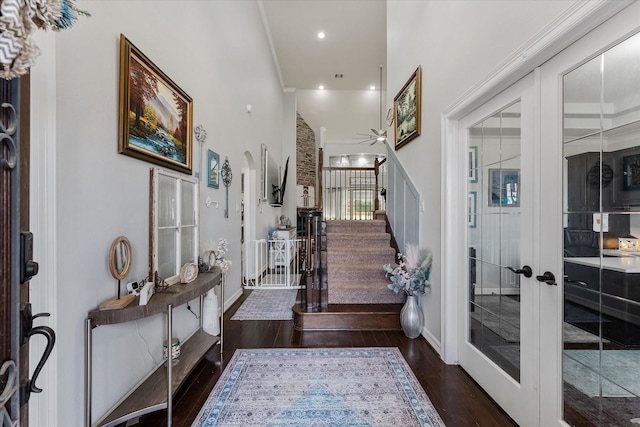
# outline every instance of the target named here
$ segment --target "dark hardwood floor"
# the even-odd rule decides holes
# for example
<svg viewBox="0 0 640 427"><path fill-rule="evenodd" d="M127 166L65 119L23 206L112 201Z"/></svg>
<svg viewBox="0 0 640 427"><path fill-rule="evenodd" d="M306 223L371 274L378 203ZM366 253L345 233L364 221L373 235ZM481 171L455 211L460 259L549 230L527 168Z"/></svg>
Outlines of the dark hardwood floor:
<svg viewBox="0 0 640 427"><path fill-rule="evenodd" d="M243 296L225 313L224 355L221 362L218 345L211 349L185 383L174 400L173 427L187 427L191 425L235 350L241 348L333 347L398 347L413 371L446 425L452 427L512 426L516 425L474 381L458 366L446 365L430 345L421 337L412 340L405 337L401 331L317 331L301 332L293 330L293 321L230 321L231 317L250 292L245 291ZM140 418L140 427L166 425L166 411Z"/></svg>

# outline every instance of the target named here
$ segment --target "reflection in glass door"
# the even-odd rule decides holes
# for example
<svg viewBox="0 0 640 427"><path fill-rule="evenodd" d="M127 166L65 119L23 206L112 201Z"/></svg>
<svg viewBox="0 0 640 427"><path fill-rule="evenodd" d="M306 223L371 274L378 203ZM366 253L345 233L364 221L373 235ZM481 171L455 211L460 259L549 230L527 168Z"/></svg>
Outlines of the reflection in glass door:
<svg viewBox="0 0 640 427"><path fill-rule="evenodd" d="M521 222L520 211L521 119L520 102L518 101L472 127L468 130L469 170L469 229L468 233L470 268L468 320L470 342L515 380L520 381L520 276L513 271L520 269L520 234Z"/></svg>
<svg viewBox="0 0 640 427"><path fill-rule="evenodd" d="M632 425L640 419L640 248L638 241L640 237L640 34L636 34L566 74L563 80L563 153L565 165L563 232L564 248L564 312L563 385L564 419L571 425Z"/></svg>
<svg viewBox="0 0 640 427"><path fill-rule="evenodd" d="M532 184L535 180L533 133L534 125L534 75L530 74L470 113L458 122L458 133L463 135L468 162L467 171L468 206L467 243L469 279L460 289L461 312L465 315L459 337L458 358L460 364L519 425L536 425L539 418L539 397L537 380L539 369L535 330L538 315L534 309L538 288L530 266L534 267L536 243L535 235L537 227L533 213L536 196Z"/></svg>

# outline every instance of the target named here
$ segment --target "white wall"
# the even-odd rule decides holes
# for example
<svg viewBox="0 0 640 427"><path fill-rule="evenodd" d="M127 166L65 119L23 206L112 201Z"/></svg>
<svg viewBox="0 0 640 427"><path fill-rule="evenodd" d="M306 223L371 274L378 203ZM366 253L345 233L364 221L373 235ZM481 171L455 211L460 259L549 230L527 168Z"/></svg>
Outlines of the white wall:
<svg viewBox="0 0 640 427"><path fill-rule="evenodd" d="M380 92L367 90L361 91L349 90L296 90L298 111L315 133L318 140L320 126L326 128L326 140L355 141L362 139L357 133L371 134L371 128L379 129L380 123ZM384 110L383 121L386 116L386 110Z"/></svg>
<svg viewBox="0 0 640 427"><path fill-rule="evenodd" d="M421 214L420 245L431 249L435 255L431 278L433 292L422 299L428 334L441 340L441 298L443 286L456 286L465 284L441 283L441 214L441 163L440 126L441 114L462 96L570 5L571 1L542 2L526 0L517 2L493 1L427 1L421 2L387 1L387 72L388 108L392 106L392 100L418 66L422 65L422 134L395 153L425 201L425 210Z"/></svg>
<svg viewBox="0 0 640 427"><path fill-rule="evenodd" d="M377 143L373 145L369 143L364 143L360 144L356 143L342 143L334 141L328 141L325 145L323 151L323 158L325 166L329 166L329 158L333 156L363 154L377 154L383 156L387 156L387 146L383 143Z"/></svg>
<svg viewBox="0 0 640 427"><path fill-rule="evenodd" d="M59 397L59 419L50 421L52 426L78 426L83 424L83 327L87 312L114 295L116 283L109 273L107 261L110 244L116 236L127 235L133 247L133 262L129 279L140 279L146 275L148 267L148 221L149 163L118 154L119 34L123 34L193 98L194 126L202 124L208 133L203 153L209 148L229 159L234 175L229 192L229 219L223 217L225 194L224 185L217 190L201 185L201 251L212 248L220 236L228 239L233 266L227 277L226 296L231 297L240 291L240 206L240 171L245 150L260 160L260 143L266 144L275 158L282 158L283 124L283 96L256 2L245 1L112 1L78 1L78 7L92 13L91 18L81 18L73 28L57 34L57 194L58 311ZM94 330L94 420L109 408L161 359L165 317L158 316L118 326L103 326ZM182 339L197 327L196 318L181 306L174 313L174 334ZM257 235L274 224L281 211L264 204L257 212ZM206 196L221 203L219 209L204 207ZM194 172L200 163L198 144L194 137ZM247 104L252 104L252 113L247 113Z"/></svg>

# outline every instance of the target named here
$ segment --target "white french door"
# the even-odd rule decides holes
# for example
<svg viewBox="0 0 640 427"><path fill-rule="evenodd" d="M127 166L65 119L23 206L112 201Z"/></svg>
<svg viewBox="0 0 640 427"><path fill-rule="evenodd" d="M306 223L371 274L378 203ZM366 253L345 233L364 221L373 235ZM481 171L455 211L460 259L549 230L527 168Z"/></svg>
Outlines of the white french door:
<svg viewBox="0 0 640 427"><path fill-rule="evenodd" d="M541 215L543 248L540 253L540 268L558 273L558 286L540 288L540 304L549 315L540 317L541 365L546 367L540 373L541 425L634 425L640 417L640 388L634 373L640 370L640 270L638 247L626 247L620 238L640 237L640 136L640 3L636 2L586 35L540 67L540 128L541 162L545 170L540 176L540 187L547 190Z"/></svg>
<svg viewBox="0 0 640 427"><path fill-rule="evenodd" d="M540 205L534 184L538 178L534 134L534 77L533 72L459 121L458 133L461 141L465 141L468 154L468 215L467 242L469 266L469 281L461 288L459 312L464 314L464 321L460 323L459 340L459 363L519 425L538 425L538 412L539 344L537 338L539 284L537 280L538 227L536 208Z"/></svg>
<svg viewBox="0 0 640 427"><path fill-rule="evenodd" d="M457 251L468 260L468 280L458 282L458 362L520 426L622 425L639 419L640 388L631 373L640 370L640 246L633 238L640 238L640 13L640 2L636 2L578 40L528 75L458 121L457 139L465 151L467 218L464 248Z"/></svg>

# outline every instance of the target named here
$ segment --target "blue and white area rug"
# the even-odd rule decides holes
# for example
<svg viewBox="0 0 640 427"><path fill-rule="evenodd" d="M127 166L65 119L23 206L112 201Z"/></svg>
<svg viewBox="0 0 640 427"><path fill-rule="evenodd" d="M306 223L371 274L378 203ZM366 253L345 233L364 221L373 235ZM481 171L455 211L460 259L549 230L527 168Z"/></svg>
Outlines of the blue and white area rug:
<svg viewBox="0 0 640 427"><path fill-rule="evenodd" d="M289 320L293 318L293 313L292 308L296 301L297 289L255 289L251 293L238 309L230 320Z"/></svg>
<svg viewBox="0 0 640 427"><path fill-rule="evenodd" d="M191 427L226 426L391 426L445 426L399 350L395 348L321 348L317 349L267 349L237 350L193 423Z"/></svg>

